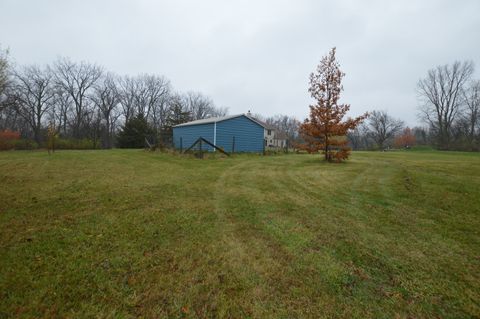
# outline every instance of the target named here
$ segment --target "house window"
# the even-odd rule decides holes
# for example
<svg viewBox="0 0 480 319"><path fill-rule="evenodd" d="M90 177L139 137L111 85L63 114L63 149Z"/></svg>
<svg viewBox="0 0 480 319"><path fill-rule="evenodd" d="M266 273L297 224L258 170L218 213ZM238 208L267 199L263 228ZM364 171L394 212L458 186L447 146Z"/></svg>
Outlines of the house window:
<svg viewBox="0 0 480 319"><path fill-rule="evenodd" d="M267 130L267 135L271 135L271 130Z"/></svg>

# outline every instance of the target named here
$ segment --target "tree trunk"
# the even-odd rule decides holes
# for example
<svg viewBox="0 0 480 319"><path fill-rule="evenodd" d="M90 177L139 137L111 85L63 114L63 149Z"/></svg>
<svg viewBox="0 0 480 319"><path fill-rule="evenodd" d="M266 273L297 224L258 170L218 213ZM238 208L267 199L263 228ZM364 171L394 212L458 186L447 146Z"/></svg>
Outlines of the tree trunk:
<svg viewBox="0 0 480 319"><path fill-rule="evenodd" d="M35 129L34 127L34 138L36 143L40 145L41 141L40 132L40 128L38 125Z"/></svg>
<svg viewBox="0 0 480 319"><path fill-rule="evenodd" d="M325 155L325 160L328 161L329 161L329 157L328 150L329 146L328 135L325 135L325 151L324 149Z"/></svg>
<svg viewBox="0 0 480 319"><path fill-rule="evenodd" d="M36 126L34 130L35 140L37 144L38 142L39 146L41 142L41 135L40 137L41 131L41 126L40 128L41 123L40 119L38 116Z"/></svg>
<svg viewBox="0 0 480 319"><path fill-rule="evenodd" d="M110 120L108 115L106 118L106 148L110 149L111 147L111 142L110 125Z"/></svg>

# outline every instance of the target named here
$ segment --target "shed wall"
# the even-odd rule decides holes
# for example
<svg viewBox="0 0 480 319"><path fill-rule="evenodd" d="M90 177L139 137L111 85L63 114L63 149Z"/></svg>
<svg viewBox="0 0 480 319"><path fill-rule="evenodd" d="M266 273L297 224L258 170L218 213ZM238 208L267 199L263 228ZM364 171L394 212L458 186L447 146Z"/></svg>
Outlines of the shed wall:
<svg viewBox="0 0 480 319"><path fill-rule="evenodd" d="M184 150L188 148L200 137L204 138L212 143L213 143L214 139L214 123L207 123L209 124L193 125L189 126L173 127L173 139L175 148L179 149L181 146ZM204 144L201 148L210 151L214 148ZM180 142L180 138L183 140Z"/></svg>
<svg viewBox="0 0 480 319"><path fill-rule="evenodd" d="M233 141L233 137L235 137L235 152L263 152L264 134L264 128L260 125L256 123L244 116L239 117L223 121L217 123L217 132L216 145L223 148L226 152L232 152Z"/></svg>
<svg viewBox="0 0 480 319"><path fill-rule="evenodd" d="M199 137L203 137L212 143L216 141L216 145L222 148L227 152L232 152L233 142L235 136L235 152L262 152L264 148L264 128L259 124L251 120L245 116L240 116L234 118L222 121L216 123L216 140L214 134L215 123L182 126L173 128L173 140L175 148L180 148L181 146L184 150L191 146ZM202 149L212 151L212 147L205 145ZM179 143L182 138L182 145Z"/></svg>

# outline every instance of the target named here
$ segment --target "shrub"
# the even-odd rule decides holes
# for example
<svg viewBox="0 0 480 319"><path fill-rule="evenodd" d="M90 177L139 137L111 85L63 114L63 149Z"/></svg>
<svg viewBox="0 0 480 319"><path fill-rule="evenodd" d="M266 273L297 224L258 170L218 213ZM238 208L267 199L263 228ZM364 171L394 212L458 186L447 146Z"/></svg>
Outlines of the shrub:
<svg viewBox="0 0 480 319"><path fill-rule="evenodd" d="M38 149L39 145L35 141L28 139L20 139L20 134L17 132L8 130L4 131L0 131L0 150L9 150L13 149L18 150L29 150ZM95 147L94 141L90 139L75 139L55 138L55 149L77 149L82 150L99 148L100 146Z"/></svg>
<svg viewBox="0 0 480 319"><path fill-rule="evenodd" d="M15 131L12 131L7 129L7 130L0 131L0 150L6 150L13 149L15 148L15 144L20 138L20 133Z"/></svg>
<svg viewBox="0 0 480 319"><path fill-rule="evenodd" d="M401 134L395 138L395 146L398 148L410 148L415 145L415 137L412 132L412 130L408 127L403 130Z"/></svg>
<svg viewBox="0 0 480 319"><path fill-rule="evenodd" d="M38 144L34 141L27 139L18 139L14 144L15 151L16 150L31 150L36 149L38 148Z"/></svg>
<svg viewBox="0 0 480 319"><path fill-rule="evenodd" d="M55 149L83 149L81 150L88 149L95 149L95 144L93 140L89 139L73 139L57 138L59 139L55 139ZM97 147L98 149L98 144Z"/></svg>

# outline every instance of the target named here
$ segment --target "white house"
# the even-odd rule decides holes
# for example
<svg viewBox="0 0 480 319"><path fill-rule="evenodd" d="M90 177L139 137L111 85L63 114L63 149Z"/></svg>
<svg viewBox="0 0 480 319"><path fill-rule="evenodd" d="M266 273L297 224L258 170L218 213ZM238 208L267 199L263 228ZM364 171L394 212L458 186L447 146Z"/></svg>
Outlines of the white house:
<svg viewBox="0 0 480 319"><path fill-rule="evenodd" d="M278 132L273 126L269 124L252 117L252 115L250 111L248 111L247 116L253 119L264 127L264 142L265 148L282 148L286 147L287 143L286 136L282 132Z"/></svg>

